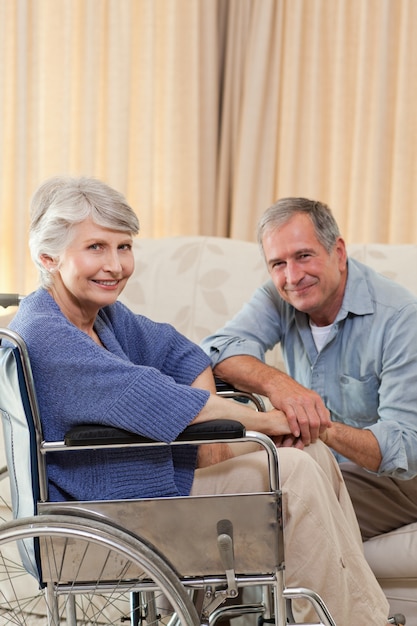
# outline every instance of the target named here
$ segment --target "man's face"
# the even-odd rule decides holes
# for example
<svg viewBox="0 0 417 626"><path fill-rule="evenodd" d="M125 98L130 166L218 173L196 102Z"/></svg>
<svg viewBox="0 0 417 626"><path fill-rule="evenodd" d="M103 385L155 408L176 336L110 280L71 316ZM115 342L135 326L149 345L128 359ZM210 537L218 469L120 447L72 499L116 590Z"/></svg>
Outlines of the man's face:
<svg viewBox="0 0 417 626"><path fill-rule="evenodd" d="M330 255L317 238L313 223L307 215L298 212L287 223L280 227L266 232L263 239L263 248L269 273L279 294L286 301L300 311L307 313L315 324L321 326L331 324L339 311L343 298L347 274L346 249L343 239L339 237Z"/></svg>

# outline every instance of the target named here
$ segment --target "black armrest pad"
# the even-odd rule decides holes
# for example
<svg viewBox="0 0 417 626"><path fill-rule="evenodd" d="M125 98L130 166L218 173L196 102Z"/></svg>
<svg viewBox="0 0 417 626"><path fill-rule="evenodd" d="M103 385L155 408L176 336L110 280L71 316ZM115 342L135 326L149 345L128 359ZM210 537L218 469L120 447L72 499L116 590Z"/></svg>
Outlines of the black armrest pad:
<svg viewBox="0 0 417 626"><path fill-rule="evenodd" d="M152 440L141 435L113 427L102 425L81 425L73 428L65 434L64 441L66 445L71 446L96 445L111 443L119 444L140 443L150 443Z"/></svg>
<svg viewBox="0 0 417 626"><path fill-rule="evenodd" d="M216 389L217 392L222 391L222 392L227 391L238 391L234 386L221 379L217 377L215 377L215 381Z"/></svg>
<svg viewBox="0 0 417 626"><path fill-rule="evenodd" d="M145 443L153 442L154 441L143 436L110 426L92 425L81 425L71 429L64 437L65 444L69 446L97 445L109 443L118 444ZM177 441L190 441L210 439L234 439L244 437L245 433L245 429L242 424L233 420L214 420L190 425L177 437Z"/></svg>
<svg viewBox="0 0 417 626"><path fill-rule="evenodd" d="M224 419L220 420L214 420L193 424L189 426L181 433L177 439L177 441L185 440L208 439L231 439L240 438L245 436L245 428L241 423L234 420L229 420Z"/></svg>

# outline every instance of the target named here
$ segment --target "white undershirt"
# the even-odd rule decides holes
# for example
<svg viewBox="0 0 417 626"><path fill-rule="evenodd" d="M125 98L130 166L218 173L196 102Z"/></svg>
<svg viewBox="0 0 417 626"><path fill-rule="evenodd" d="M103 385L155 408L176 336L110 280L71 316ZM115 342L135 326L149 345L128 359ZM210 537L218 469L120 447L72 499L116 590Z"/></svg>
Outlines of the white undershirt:
<svg viewBox="0 0 417 626"><path fill-rule="evenodd" d="M325 326L317 326L310 318L310 326L314 341L318 352L320 352L324 345L329 334L333 324Z"/></svg>

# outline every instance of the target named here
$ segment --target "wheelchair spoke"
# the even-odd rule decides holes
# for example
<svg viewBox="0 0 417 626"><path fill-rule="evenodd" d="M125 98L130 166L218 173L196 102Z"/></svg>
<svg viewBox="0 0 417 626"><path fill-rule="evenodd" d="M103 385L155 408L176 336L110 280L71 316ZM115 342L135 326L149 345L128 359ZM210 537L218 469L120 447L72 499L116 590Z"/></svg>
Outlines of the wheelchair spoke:
<svg viewBox="0 0 417 626"><path fill-rule="evenodd" d="M171 623L181 626L196 626L199 622L197 614L189 596L174 573L161 558L146 545L117 528L82 518L55 516L40 516L0 526L0 626L60 626L108 626L128 624L135 626L165 626ZM18 546L35 538L39 546L43 579L47 589L39 592L37 581L27 573L20 564Z"/></svg>

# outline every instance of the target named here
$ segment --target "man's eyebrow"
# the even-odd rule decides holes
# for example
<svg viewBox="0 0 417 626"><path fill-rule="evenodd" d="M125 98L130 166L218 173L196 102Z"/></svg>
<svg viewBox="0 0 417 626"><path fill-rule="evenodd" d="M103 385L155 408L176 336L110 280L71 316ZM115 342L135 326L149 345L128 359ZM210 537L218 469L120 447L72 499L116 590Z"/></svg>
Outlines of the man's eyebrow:
<svg viewBox="0 0 417 626"><path fill-rule="evenodd" d="M308 253L308 254L312 254L314 253L314 249L313 248L309 248L305 247L307 248L301 248L294 251L290 256L290 258L299 256L300 255ZM273 257L275 258L268 259L267 263L270 264L278 262L283 262L286 260L280 257Z"/></svg>
<svg viewBox="0 0 417 626"><path fill-rule="evenodd" d="M312 248L304 248L297 250L295 253L295 255L303 254L308 253L314 253L315 250Z"/></svg>
<svg viewBox="0 0 417 626"><path fill-rule="evenodd" d="M267 264L269 265L273 264L277 262L281 262L283 260L279 258L277 256L276 258L272 258L267 260Z"/></svg>

